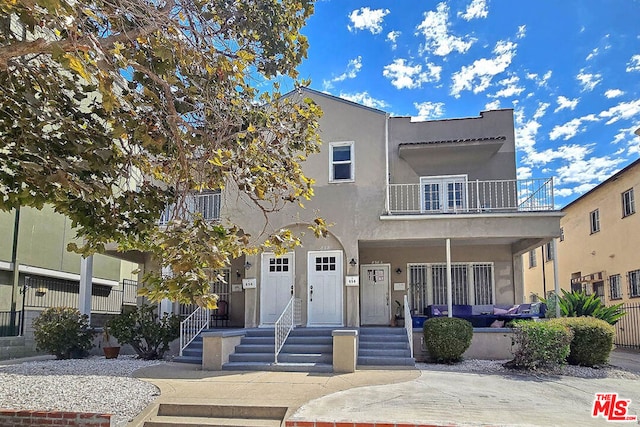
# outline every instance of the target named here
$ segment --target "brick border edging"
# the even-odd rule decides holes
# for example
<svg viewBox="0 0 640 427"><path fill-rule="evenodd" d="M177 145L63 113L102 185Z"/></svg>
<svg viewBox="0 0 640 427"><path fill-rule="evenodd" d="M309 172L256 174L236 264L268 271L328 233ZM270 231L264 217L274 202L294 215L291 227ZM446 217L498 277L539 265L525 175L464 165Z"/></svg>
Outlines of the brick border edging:
<svg viewBox="0 0 640 427"><path fill-rule="evenodd" d="M30 410L8 409L0 409L0 425L31 426L47 425L48 426L90 427L111 427L111 414L104 414L77 412L61 411L48 411ZM10 424L5 424L5 422L10 422Z"/></svg>
<svg viewBox="0 0 640 427"><path fill-rule="evenodd" d="M286 427L457 427L453 424L425 424L403 423L375 422L337 422L315 421L286 421Z"/></svg>

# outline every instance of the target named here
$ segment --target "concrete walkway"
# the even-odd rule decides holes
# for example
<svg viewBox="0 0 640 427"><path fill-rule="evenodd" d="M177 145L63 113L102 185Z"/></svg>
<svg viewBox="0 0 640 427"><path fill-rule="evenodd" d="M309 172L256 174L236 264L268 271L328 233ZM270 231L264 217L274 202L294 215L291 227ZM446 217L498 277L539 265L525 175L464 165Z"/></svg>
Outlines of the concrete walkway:
<svg viewBox="0 0 640 427"><path fill-rule="evenodd" d="M136 377L152 382L160 388L161 394L156 403L226 404L288 406L287 426L430 426L601 426L609 424L602 417L592 418L591 414L595 393L617 393L620 399L631 399L628 415L640 416L640 378L589 379L570 377L538 377L520 374L477 374L423 370L360 370L351 374L326 374L271 372L203 372L196 366L171 364L146 368L136 372ZM610 359L613 365L640 373L640 353L636 351L616 351ZM137 426L153 410L150 408L131 424ZM635 423L618 423L618 425L638 425Z"/></svg>

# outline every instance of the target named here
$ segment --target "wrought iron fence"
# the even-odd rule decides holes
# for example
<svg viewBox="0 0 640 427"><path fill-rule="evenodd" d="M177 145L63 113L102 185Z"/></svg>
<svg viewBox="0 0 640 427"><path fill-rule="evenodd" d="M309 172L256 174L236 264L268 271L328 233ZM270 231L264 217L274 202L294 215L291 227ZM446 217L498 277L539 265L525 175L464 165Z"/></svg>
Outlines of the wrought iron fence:
<svg viewBox="0 0 640 427"><path fill-rule="evenodd" d="M640 303L632 304L627 303L623 307L623 308L627 314L618 321L615 326L616 330L615 345L619 347L632 348L640 349Z"/></svg>
<svg viewBox="0 0 640 427"><path fill-rule="evenodd" d="M18 319L19 312L13 311L4 311L0 313L0 337L17 336L18 334L18 326L19 317Z"/></svg>
<svg viewBox="0 0 640 427"><path fill-rule="evenodd" d="M123 294L122 305L136 305L138 296L137 294L138 288L138 282L133 280L123 279Z"/></svg>

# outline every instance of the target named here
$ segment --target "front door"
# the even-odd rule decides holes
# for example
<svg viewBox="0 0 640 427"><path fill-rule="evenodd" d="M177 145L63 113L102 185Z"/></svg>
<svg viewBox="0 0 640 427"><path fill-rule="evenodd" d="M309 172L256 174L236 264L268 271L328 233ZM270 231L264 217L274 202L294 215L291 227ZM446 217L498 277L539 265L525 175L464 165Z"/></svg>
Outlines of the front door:
<svg viewBox="0 0 640 427"><path fill-rule="evenodd" d="M260 322L261 326L273 326L278 319L293 294L294 286L294 267L293 262L294 258L292 252L277 258L273 253L266 253L262 255L262 267L260 301Z"/></svg>
<svg viewBox="0 0 640 427"><path fill-rule="evenodd" d="M309 251L308 256L308 326L343 326L343 270L342 261L343 259L341 251Z"/></svg>
<svg viewBox="0 0 640 427"><path fill-rule="evenodd" d="M380 265L362 265L360 278L361 284L361 295L362 325L388 325L390 321L390 313L389 298L390 286L389 273L390 269L389 265L378 264Z"/></svg>

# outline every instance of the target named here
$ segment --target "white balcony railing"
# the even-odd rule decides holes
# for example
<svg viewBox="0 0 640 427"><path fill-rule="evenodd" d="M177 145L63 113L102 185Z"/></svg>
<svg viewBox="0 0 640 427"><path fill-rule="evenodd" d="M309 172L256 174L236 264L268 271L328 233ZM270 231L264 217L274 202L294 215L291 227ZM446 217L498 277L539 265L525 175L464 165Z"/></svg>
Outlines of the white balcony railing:
<svg viewBox="0 0 640 427"><path fill-rule="evenodd" d="M514 180L469 181L453 183L444 182L436 184L389 184L389 214L396 215L419 214L466 213L499 212L530 212L554 210L553 182L551 178L542 179Z"/></svg>
<svg viewBox="0 0 640 427"><path fill-rule="evenodd" d="M221 197L220 192L209 192L205 193L196 193L191 195L187 200L187 208L189 219L196 213L200 214L204 220L211 221L216 221L220 219ZM159 221L159 225L167 225L170 220L174 219L175 215L175 205L171 204L164 211Z"/></svg>

